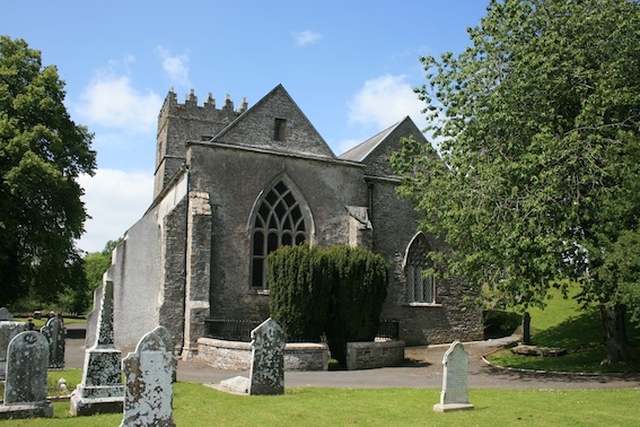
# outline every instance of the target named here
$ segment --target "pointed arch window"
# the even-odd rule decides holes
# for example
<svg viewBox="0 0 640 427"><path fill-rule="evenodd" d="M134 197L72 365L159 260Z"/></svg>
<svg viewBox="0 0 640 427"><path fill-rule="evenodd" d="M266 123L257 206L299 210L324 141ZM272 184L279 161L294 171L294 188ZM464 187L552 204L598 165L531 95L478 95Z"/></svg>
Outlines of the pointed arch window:
<svg viewBox="0 0 640 427"><path fill-rule="evenodd" d="M279 181L266 194L260 203L255 216L252 231L252 250L251 287L255 290L266 290L266 259L269 254L282 246L289 245L298 245L308 240L308 232L303 211L292 191L283 181Z"/></svg>
<svg viewBox="0 0 640 427"><path fill-rule="evenodd" d="M404 265L405 274L407 286L407 303L421 303L432 304L436 303L436 287L435 280L432 274L425 274L428 270L433 268L433 263L428 259L428 255L431 250L430 246L426 237L423 233L418 233L412 240L407 249Z"/></svg>

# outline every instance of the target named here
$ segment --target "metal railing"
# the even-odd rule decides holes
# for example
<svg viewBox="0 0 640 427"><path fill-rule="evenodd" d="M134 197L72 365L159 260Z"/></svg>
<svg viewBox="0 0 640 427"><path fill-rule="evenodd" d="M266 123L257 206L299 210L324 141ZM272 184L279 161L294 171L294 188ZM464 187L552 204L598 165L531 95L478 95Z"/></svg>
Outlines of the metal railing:
<svg viewBox="0 0 640 427"><path fill-rule="evenodd" d="M251 331L260 325L261 321L225 319L215 319L209 318L205 320L205 333L207 338L211 338L224 340L250 342L251 340ZM377 338L390 339L395 340L399 338L399 323L395 320L383 319L380 320Z"/></svg>

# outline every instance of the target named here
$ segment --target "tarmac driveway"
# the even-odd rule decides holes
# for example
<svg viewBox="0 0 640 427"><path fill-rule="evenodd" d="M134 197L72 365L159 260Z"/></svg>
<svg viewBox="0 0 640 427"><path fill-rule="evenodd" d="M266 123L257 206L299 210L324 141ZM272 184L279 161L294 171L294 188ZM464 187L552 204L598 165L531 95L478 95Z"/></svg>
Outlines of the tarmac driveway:
<svg viewBox="0 0 640 427"><path fill-rule="evenodd" d="M285 387L292 387L385 388L442 388L442 358L449 345L433 345L426 347L414 347L405 349L405 362L403 366L354 371L296 372L290 371L285 372ZM517 338L509 337L500 339L463 343L470 356L468 383L469 388L551 389L640 388L640 375L595 375L555 374L512 371L491 366L482 357L507 345ZM188 382L215 383L238 375L249 376L249 371L230 371L215 369L198 360L184 361L178 360L178 380ZM68 368L82 368L84 357L84 339L74 338L67 338L66 343L65 361ZM123 351L123 358L128 354Z"/></svg>

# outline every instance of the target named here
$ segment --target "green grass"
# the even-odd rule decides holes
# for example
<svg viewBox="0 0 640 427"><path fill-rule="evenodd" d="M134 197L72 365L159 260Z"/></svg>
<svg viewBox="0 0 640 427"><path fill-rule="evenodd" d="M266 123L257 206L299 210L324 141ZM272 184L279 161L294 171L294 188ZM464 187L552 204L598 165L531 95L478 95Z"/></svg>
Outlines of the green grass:
<svg viewBox="0 0 640 427"><path fill-rule="evenodd" d="M571 391L475 389L469 391L469 399L475 406L476 410L452 413L433 413L433 404L438 403L440 390L432 389L360 389L290 388L282 396L240 396L223 393L200 384L177 383L174 388L174 418L178 426L338 426L355 425L378 426L473 426L506 425L549 426L591 425L636 426L640 415L637 403L640 398L640 391L636 389L576 390ZM2 426L114 426L119 425L123 415L115 414L73 418L69 415L69 402L55 402L53 419L39 419L3 421Z"/></svg>
<svg viewBox="0 0 640 427"><path fill-rule="evenodd" d="M531 330L533 344L545 347L557 347L567 349L568 355L557 357L544 357L513 355L510 350L502 350L488 357L489 361L497 365L523 369L565 372L607 373L621 373L640 372L640 329L630 324L627 325L627 333L631 351L634 362L605 365L600 365L606 354L603 337L603 330L596 307L581 311L577 302L572 298L577 292L577 288L570 288L569 299L564 299L559 291L551 291L549 303L544 310L536 309L529 310L531 317Z"/></svg>
<svg viewBox="0 0 640 427"><path fill-rule="evenodd" d="M46 324L48 318L44 317L40 318L42 319L33 319L33 322L35 326L35 328L39 329ZM64 324L79 323L86 323L86 319L80 318L64 318ZM13 320L17 322L27 322L28 318L14 318Z"/></svg>

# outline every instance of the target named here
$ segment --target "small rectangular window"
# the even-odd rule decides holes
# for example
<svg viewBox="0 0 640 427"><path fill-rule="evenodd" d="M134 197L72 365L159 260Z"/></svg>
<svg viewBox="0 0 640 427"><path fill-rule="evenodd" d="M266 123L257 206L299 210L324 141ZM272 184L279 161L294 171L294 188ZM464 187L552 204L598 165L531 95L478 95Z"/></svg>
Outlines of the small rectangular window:
<svg viewBox="0 0 640 427"><path fill-rule="evenodd" d="M279 141L284 141L286 138L286 119L277 118L275 119L274 128L274 140Z"/></svg>

